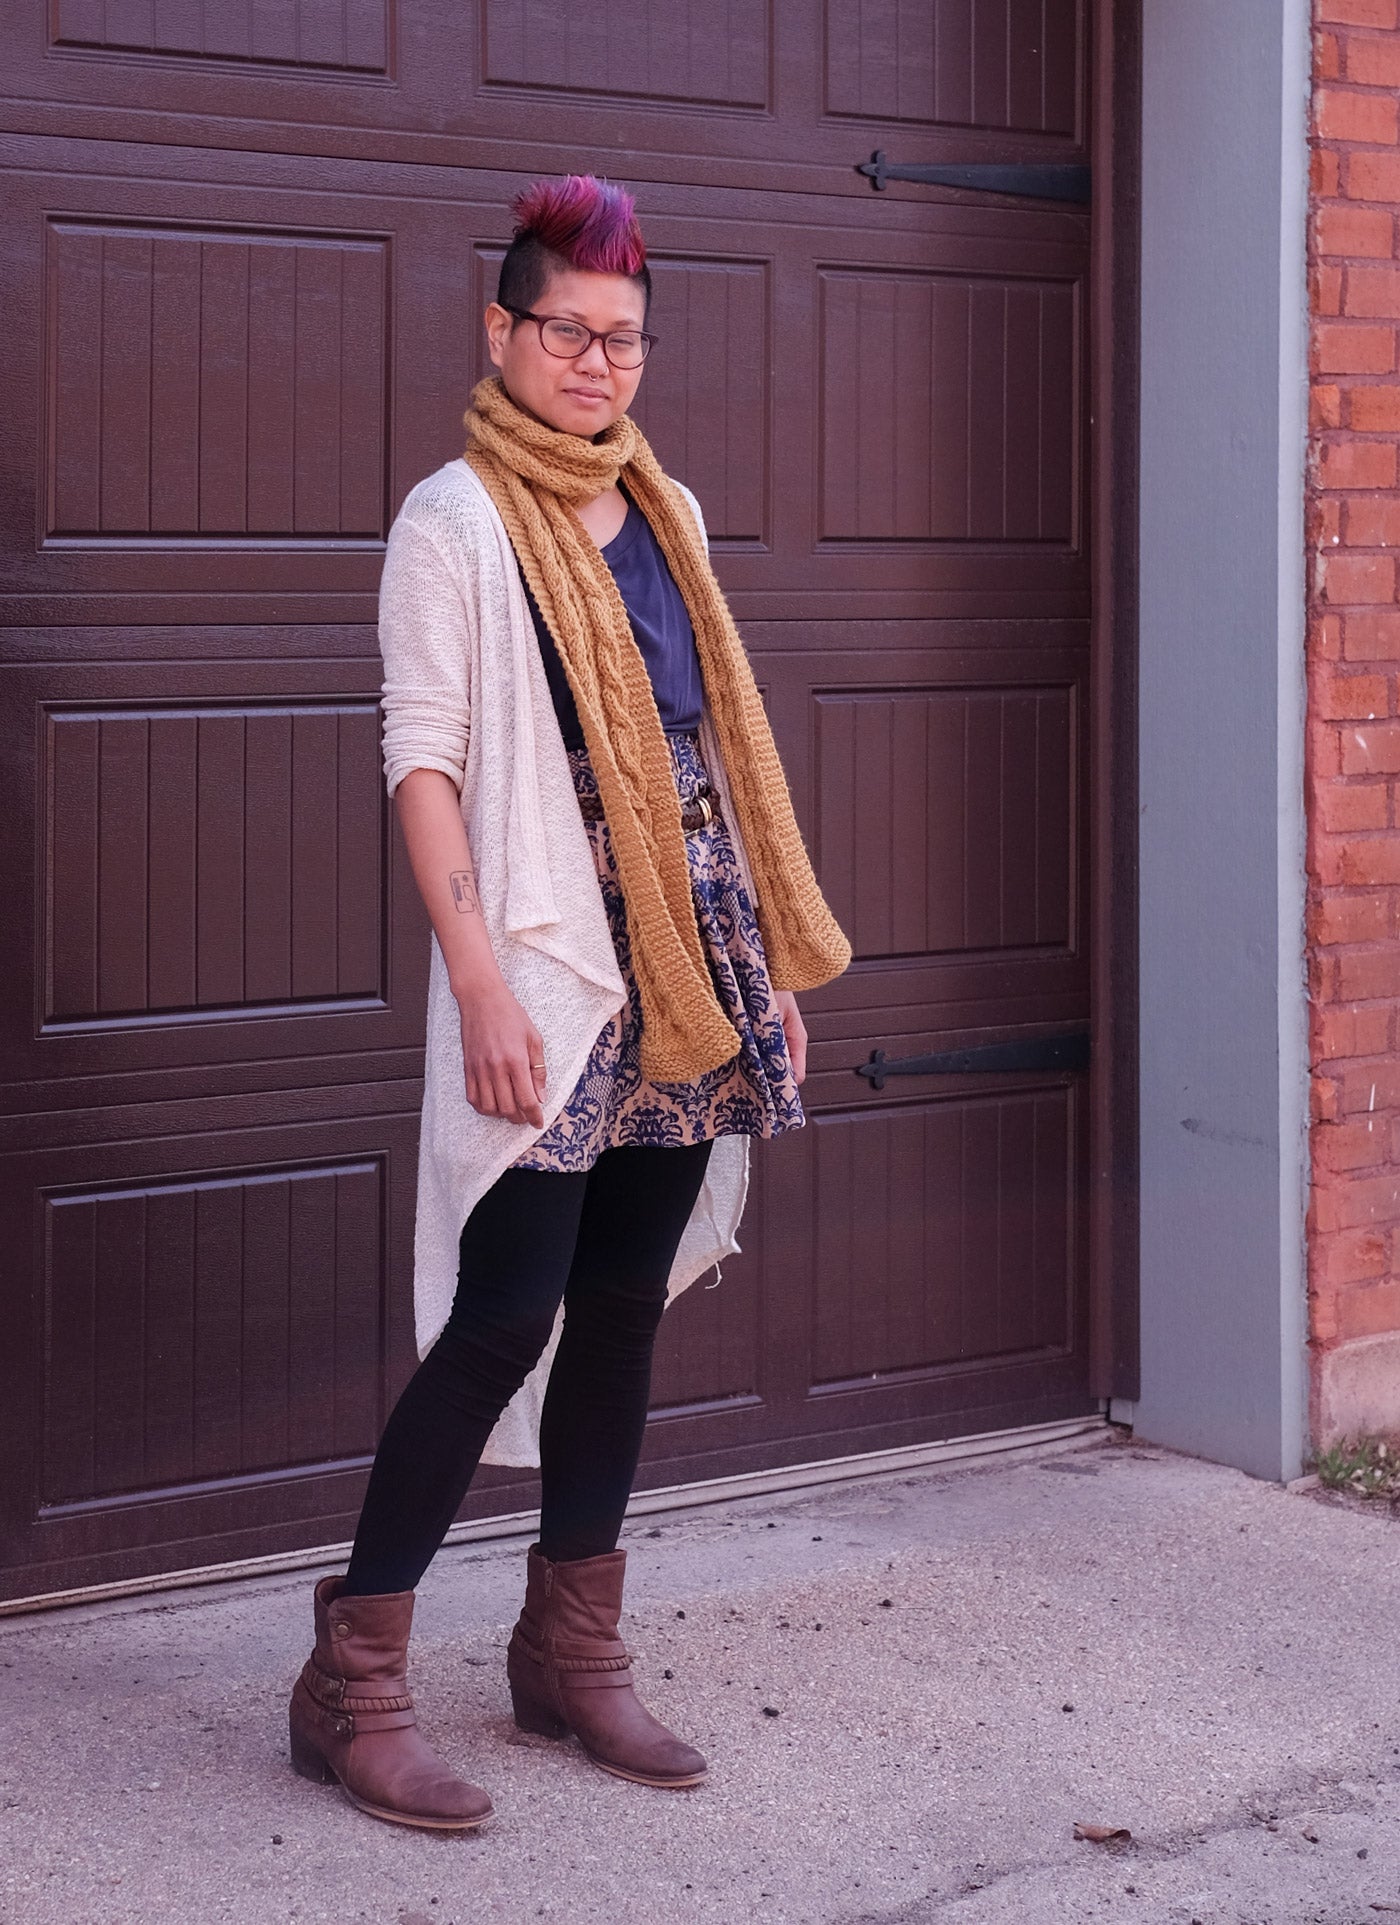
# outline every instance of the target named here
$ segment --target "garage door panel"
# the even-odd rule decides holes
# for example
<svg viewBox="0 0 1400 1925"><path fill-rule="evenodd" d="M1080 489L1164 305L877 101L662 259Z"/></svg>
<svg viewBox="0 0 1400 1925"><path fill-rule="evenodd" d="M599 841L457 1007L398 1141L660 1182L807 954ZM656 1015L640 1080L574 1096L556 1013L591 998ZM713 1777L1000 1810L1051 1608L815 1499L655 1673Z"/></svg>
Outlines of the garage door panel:
<svg viewBox="0 0 1400 1925"><path fill-rule="evenodd" d="M1075 378L1079 360L1076 291L1073 282L826 269L821 270L819 306L823 439L818 526L820 541L1070 543L1078 526Z"/></svg>
<svg viewBox="0 0 1400 1925"><path fill-rule="evenodd" d="M1076 61L1079 0L1052 0L1034 7L979 8L970 0L887 0L877 7L868 0L825 0L825 111L832 116L897 122L907 126L990 129L1075 136L1079 131Z"/></svg>
<svg viewBox="0 0 1400 1925"><path fill-rule="evenodd" d="M1065 1355L1074 1336L1070 1309L1075 1253L1071 1211L1074 1122L1073 1093L1065 1088L915 1102L818 1117L812 1125L816 1200L813 1385L837 1386L882 1373L968 1365L1045 1350Z"/></svg>
<svg viewBox="0 0 1400 1925"><path fill-rule="evenodd" d="M1065 688L968 689L824 690L814 699L814 730L820 812L812 852L829 899L861 962L957 951L1076 947L1074 744L1073 690Z"/></svg>
<svg viewBox="0 0 1400 1925"><path fill-rule="evenodd" d="M554 94L672 101L682 105L769 108L772 0L673 0L663 7L654 0L597 0L583 33L571 9L552 0L482 0L482 80L485 91L522 88Z"/></svg>
<svg viewBox="0 0 1400 1925"><path fill-rule="evenodd" d="M1020 230L1008 230L998 209L964 205L935 211L912 232L882 210L850 224L792 227L781 237L776 274L778 335L790 352L784 383L793 393L782 460L808 487L785 491L778 555L803 558L792 586L844 598L833 613L856 614L845 597L867 593L872 615L891 592L916 591L930 597L1063 593L1085 588L1082 422L1084 226L1083 216L1030 213ZM760 592L769 584L753 558L734 556L727 577L733 588Z"/></svg>
<svg viewBox="0 0 1400 1925"><path fill-rule="evenodd" d="M194 1181L53 1193L43 1199L45 1354L41 1509L368 1453L376 1440L383 1366L382 1161L357 1160Z"/></svg>
<svg viewBox="0 0 1400 1925"><path fill-rule="evenodd" d="M8 8L17 84L39 97L81 103L119 102L137 92L143 106L177 113L234 112L272 126L283 117L390 125L412 123L394 86L396 6L389 0L293 0L275 7L244 0L54 0L43 32L34 33L34 18L16 1ZM444 4L442 18L455 13L459 33L468 18Z"/></svg>
<svg viewBox="0 0 1400 1925"><path fill-rule="evenodd" d="M360 595L359 618L371 620L387 527L408 484L461 446L442 397L465 393L468 357L460 321L465 277L454 209L410 206L380 195L315 193L310 170L275 195L251 185L183 179L172 150L136 151L120 175L71 171L12 173L15 245L22 267L5 294L5 371L18 403L4 456L5 587L17 595L150 597L126 618L163 613L177 596ZM440 298L396 336L392 316L397 272L441 284Z"/></svg>
<svg viewBox="0 0 1400 1925"><path fill-rule="evenodd" d="M35 999L7 998L0 1021L12 1074L27 1083L138 1071L148 1074L327 1053L418 1048L428 941L382 784L377 666L252 660L235 665L118 663L12 668L0 676L12 725L7 748L14 826L5 869L16 900L34 904ZM19 975L26 930L11 923L0 939Z"/></svg>
<svg viewBox="0 0 1400 1925"><path fill-rule="evenodd" d="M50 708L47 713L47 976L50 988L43 1028L199 1013L234 1015L261 1004L384 1002L384 819L376 806L380 722L374 700L353 703Z"/></svg>
<svg viewBox="0 0 1400 1925"><path fill-rule="evenodd" d="M47 537L69 544L160 536L163 543L257 538L382 540L387 531L384 426L386 408L387 242L284 234L271 231L126 226L53 220L47 224L50 303L45 385L52 398Z"/></svg>
<svg viewBox="0 0 1400 1925"><path fill-rule="evenodd" d="M386 530L385 417L386 413L387 242L278 233L50 220L47 225L49 310L44 385L51 398L46 537L69 545L160 536L163 543L307 537L382 540Z"/></svg>
<svg viewBox="0 0 1400 1925"><path fill-rule="evenodd" d="M389 11L386 0L298 0L273 8L248 0L139 0L55 0L51 45L137 54L178 55L194 60L244 62L278 68L302 68L374 74L387 72Z"/></svg>
<svg viewBox="0 0 1400 1925"><path fill-rule="evenodd" d="M390 1397L412 1367L411 1307L395 1285L411 1255L416 1107L395 1113L282 1127L132 1139L11 1155L0 1173L6 1248L15 1253L6 1306L15 1343L5 1349L1 1408L8 1475L3 1499L7 1542L34 1566L52 1565L56 1582L82 1582L94 1559L130 1555L190 1528L210 1541L227 1531L268 1530L346 1496L346 1480L360 1480Z"/></svg>
<svg viewBox="0 0 1400 1925"><path fill-rule="evenodd" d="M1073 631L1049 629L1045 647L996 648L993 638L1025 640L1025 630L990 630L986 649L938 648L939 624L910 624L902 647L887 646L898 625L872 625L866 649L848 645L863 631L834 624L791 624L800 646L782 647L783 624L750 628L750 653L781 748L796 810L821 886L853 945L853 965L843 976L802 998L812 1037L865 1060L869 1045L907 1054L898 1037L1060 1020L1066 1008L1081 1011L1088 986L1084 910L1088 854L1083 833L1086 733L1083 721L1087 665L1082 650L1066 645Z"/></svg>

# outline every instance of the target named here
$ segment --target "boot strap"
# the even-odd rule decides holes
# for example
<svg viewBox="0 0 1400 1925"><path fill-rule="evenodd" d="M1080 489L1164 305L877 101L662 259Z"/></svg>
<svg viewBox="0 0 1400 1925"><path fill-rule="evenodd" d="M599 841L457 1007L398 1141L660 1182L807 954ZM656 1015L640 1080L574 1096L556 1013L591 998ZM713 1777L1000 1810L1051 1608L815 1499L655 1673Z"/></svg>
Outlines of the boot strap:
<svg viewBox="0 0 1400 1925"><path fill-rule="evenodd" d="M413 1701L408 1691L370 1694L356 1691L352 1680L324 1672L316 1663L313 1657L307 1661L303 1674L303 1679L313 1699L327 1709L361 1715L412 1713ZM406 1684L406 1679L396 1679L389 1682Z"/></svg>
<svg viewBox="0 0 1400 1925"><path fill-rule="evenodd" d="M571 1675L594 1673L614 1673L630 1669L631 1657L625 1653L613 1656L567 1655L551 1652L550 1661L554 1670Z"/></svg>
<svg viewBox="0 0 1400 1925"><path fill-rule="evenodd" d="M354 1735L413 1727L416 1723L416 1716L410 1704L406 1706L401 1705L396 1709L367 1711L352 1708L349 1712ZM382 1701L392 1704L398 1701Z"/></svg>
<svg viewBox="0 0 1400 1925"><path fill-rule="evenodd" d="M357 1715L409 1713L413 1711L413 1701L410 1695L373 1697L346 1695L341 1701L342 1709Z"/></svg>
<svg viewBox="0 0 1400 1925"><path fill-rule="evenodd" d="M555 1667L555 1689L573 1691L597 1688L620 1688L631 1690L633 1686L630 1665L604 1669L573 1669L563 1665Z"/></svg>
<svg viewBox="0 0 1400 1925"><path fill-rule="evenodd" d="M561 1651L555 1646L537 1644L518 1623L511 1640L511 1650L543 1668L547 1665L554 1671L575 1674L591 1672L615 1672L629 1669L632 1662L631 1655L619 1640L599 1641L604 1643L604 1649L580 1652Z"/></svg>

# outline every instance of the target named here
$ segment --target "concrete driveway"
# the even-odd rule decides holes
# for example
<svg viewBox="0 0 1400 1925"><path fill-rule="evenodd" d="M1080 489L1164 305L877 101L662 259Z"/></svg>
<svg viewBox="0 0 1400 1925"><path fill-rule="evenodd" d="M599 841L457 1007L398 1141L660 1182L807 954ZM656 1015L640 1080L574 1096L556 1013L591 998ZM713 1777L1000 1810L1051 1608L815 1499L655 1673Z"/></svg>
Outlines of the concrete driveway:
<svg viewBox="0 0 1400 1925"><path fill-rule="evenodd" d="M457 1766L492 1790L498 1817L478 1835L437 1837L380 1824L287 1767L284 1698L309 1644L311 1573L0 1622L0 1916L16 1925L149 1925L149 1921L405 1925L722 1921L724 1925L1055 1925L1129 1919L1151 1925L1370 1925L1400 1911L1400 1525L1107 1433L1067 1447L651 1517L629 1524L629 1637L646 1701L711 1757L710 1783L688 1794L638 1788L599 1772L570 1744L522 1739L509 1719L502 1650L520 1600L524 1541L444 1551L421 1592L412 1673L424 1729ZM1130 1839L1097 1843L1075 1838L1076 1821L1129 1830Z"/></svg>

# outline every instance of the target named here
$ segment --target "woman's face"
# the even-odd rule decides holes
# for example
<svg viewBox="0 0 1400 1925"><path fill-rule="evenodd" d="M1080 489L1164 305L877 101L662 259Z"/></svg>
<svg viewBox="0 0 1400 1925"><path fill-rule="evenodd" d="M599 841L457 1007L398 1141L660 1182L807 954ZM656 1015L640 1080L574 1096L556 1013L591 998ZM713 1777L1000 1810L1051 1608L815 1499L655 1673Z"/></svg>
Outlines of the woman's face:
<svg viewBox="0 0 1400 1925"><path fill-rule="evenodd" d="M487 308L485 318L491 357L511 398L521 407L556 430L592 438L622 416L630 406L641 378L642 368L619 370L605 358L602 340L593 340L585 352L571 360L548 353L541 342L541 329L531 320L518 320L494 301ZM644 294L640 285L626 276L569 269L554 273L531 310L535 315L568 319L599 333L619 329L635 330L644 327Z"/></svg>

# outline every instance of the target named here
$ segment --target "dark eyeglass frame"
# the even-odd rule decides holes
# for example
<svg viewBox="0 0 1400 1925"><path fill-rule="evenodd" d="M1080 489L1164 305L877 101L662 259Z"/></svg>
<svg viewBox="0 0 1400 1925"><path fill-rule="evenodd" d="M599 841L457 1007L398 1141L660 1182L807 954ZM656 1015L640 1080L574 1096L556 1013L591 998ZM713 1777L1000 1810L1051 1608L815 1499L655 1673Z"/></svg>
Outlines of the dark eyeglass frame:
<svg viewBox="0 0 1400 1925"><path fill-rule="evenodd" d="M659 337L643 329L615 329L604 331L589 330L571 317L557 316L543 316L534 312L501 303L515 318L534 321L540 331L540 340L543 350L554 358L577 359L587 352L595 340L602 340L604 354L610 365L622 371L635 371L643 365ZM548 347L543 334L544 324L549 321L557 321L583 330L588 336L588 340L572 354L564 355ZM608 352L607 342L610 336L622 332L635 333L643 344L641 360L632 366L617 363Z"/></svg>

